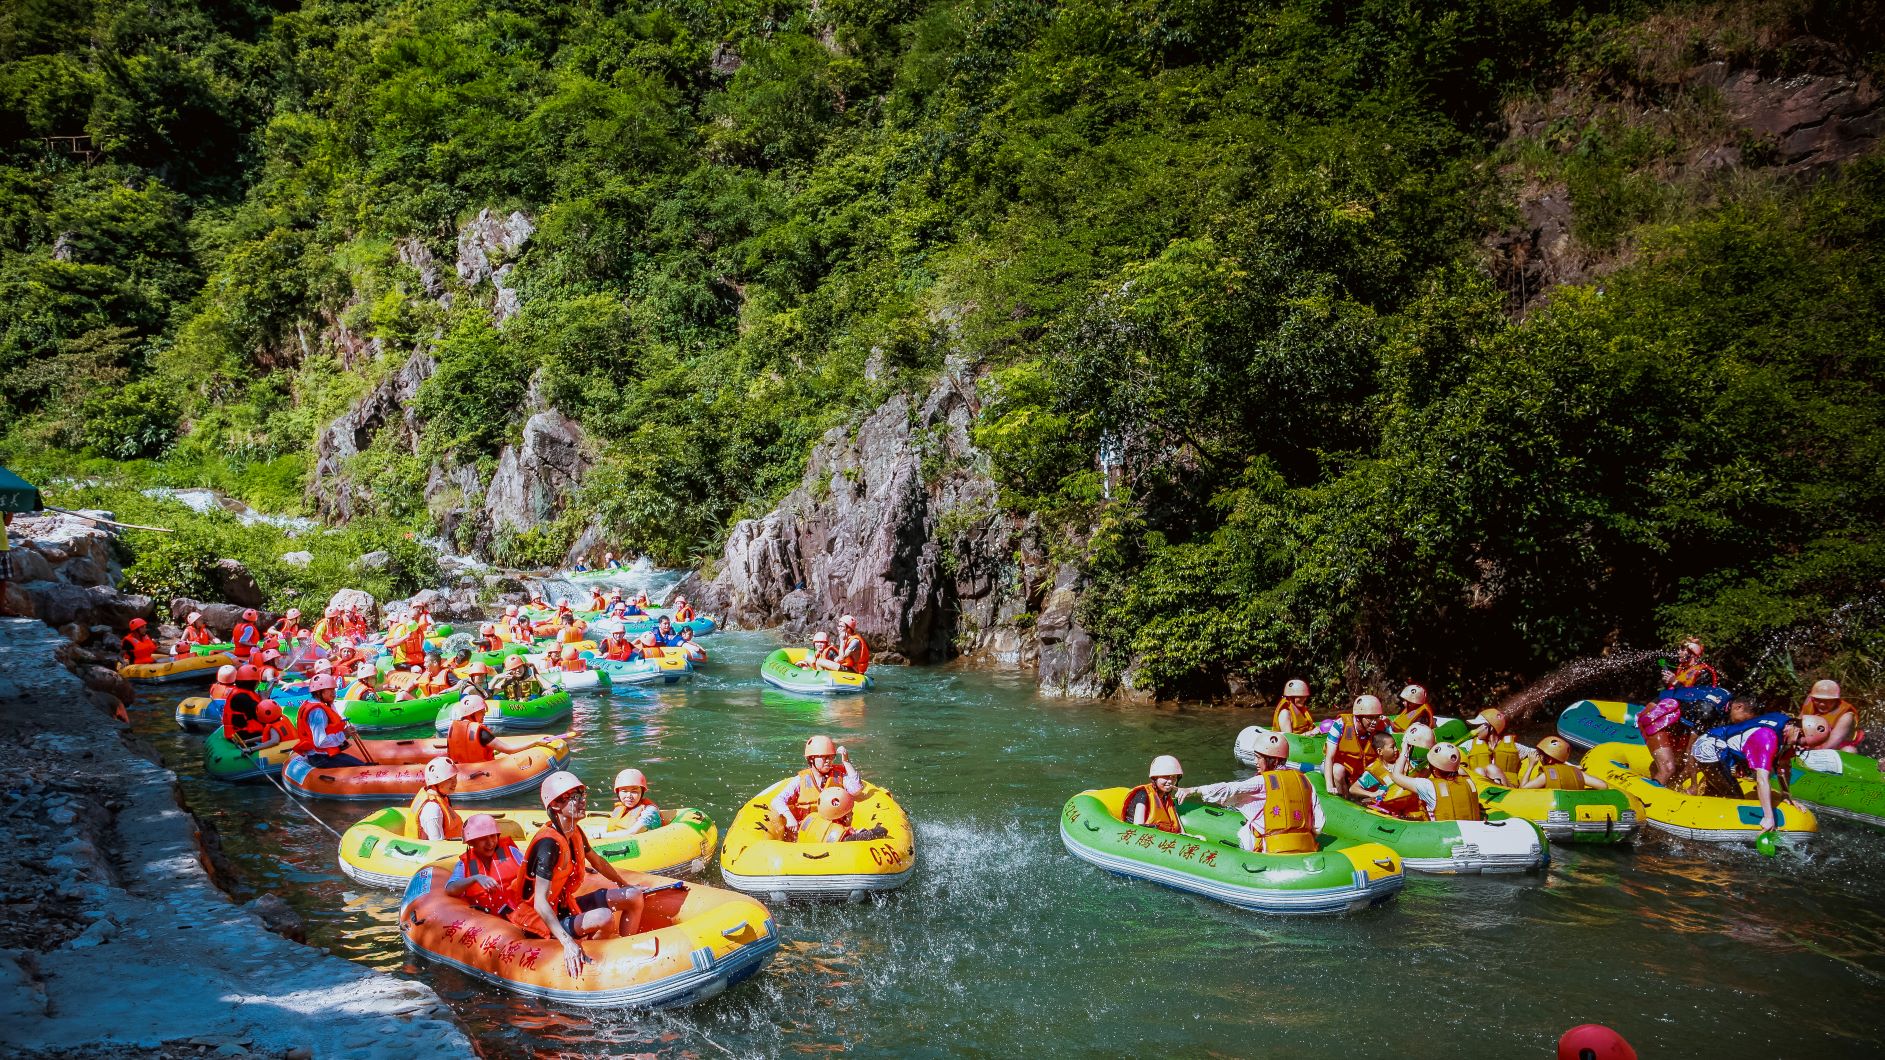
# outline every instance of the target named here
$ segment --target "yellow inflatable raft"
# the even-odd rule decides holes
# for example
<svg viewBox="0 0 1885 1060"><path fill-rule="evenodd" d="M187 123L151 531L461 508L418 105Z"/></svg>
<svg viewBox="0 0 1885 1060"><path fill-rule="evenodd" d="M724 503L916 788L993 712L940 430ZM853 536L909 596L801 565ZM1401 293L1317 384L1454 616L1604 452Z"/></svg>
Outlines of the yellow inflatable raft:
<svg viewBox="0 0 1885 1060"><path fill-rule="evenodd" d="M560 946L554 940L531 936L508 920L483 912L444 893L453 865L440 861L415 872L406 888L400 911L400 927L407 944L420 955L515 992L572 1006L675 1007L711 998L760 971L780 944L768 911L753 899L719 888L689 882L684 889L649 894L638 935L582 941L590 960L578 978L568 975ZM653 888L674 881L641 873L624 873L627 883ZM593 872L584 883L585 892L609 885Z"/></svg>
<svg viewBox="0 0 1885 1060"><path fill-rule="evenodd" d="M718 843L718 830L709 817L698 809L685 808L662 812L663 826L636 835L617 830L614 819L604 814L587 815L582 826L594 849L619 869L667 875L693 874L703 870ZM457 859L466 847L461 841L435 841L405 836L408 807L389 807L366 817L348 829L339 842L339 865L346 875L364 885L393 889L403 888L420 867L443 858ZM496 818L501 831L520 846L546 821L542 810L479 810Z"/></svg>
<svg viewBox="0 0 1885 1060"><path fill-rule="evenodd" d="M768 804L791 777L773 784L749 801L737 814L727 832L721 858L722 878L735 889L781 901L791 896L862 898L868 892L893 890L910 880L915 868L914 831L905 813L887 791L867 783L853 810L852 827L861 831L883 825L888 835L877 840L836 843L801 843L784 841L782 825Z"/></svg>
<svg viewBox="0 0 1885 1060"><path fill-rule="evenodd" d="M1581 768L1625 793L1640 808L1638 816L1651 827L1686 839L1720 843L1755 843L1761 834L1759 801L1690 794L1661 785L1652 778L1652 758L1647 746L1603 742L1586 754ZM1810 841L1817 834L1817 819L1811 811L1782 805L1777 792L1774 811L1777 837L1788 845Z"/></svg>
<svg viewBox="0 0 1885 1060"><path fill-rule="evenodd" d="M236 664L237 660L233 656L219 652L205 655L190 655L165 659L146 664L121 664L116 668L120 675L133 682L153 684L203 680L212 680L220 666Z"/></svg>

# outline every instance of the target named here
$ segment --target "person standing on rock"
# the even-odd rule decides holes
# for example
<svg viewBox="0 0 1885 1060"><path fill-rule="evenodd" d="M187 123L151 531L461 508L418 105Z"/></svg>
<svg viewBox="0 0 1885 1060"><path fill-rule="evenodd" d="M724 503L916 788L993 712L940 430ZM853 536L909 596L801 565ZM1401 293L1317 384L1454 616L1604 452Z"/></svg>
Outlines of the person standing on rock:
<svg viewBox="0 0 1885 1060"><path fill-rule="evenodd" d="M127 634L121 639L121 655L123 663L129 665L141 665L154 663L157 645L147 632L148 622L139 616L130 621Z"/></svg>
<svg viewBox="0 0 1885 1060"><path fill-rule="evenodd" d="M305 756L310 764L320 767L360 766L368 763L346 751L349 742L358 736L334 702L336 680L330 675L317 675L309 681L309 698L303 703L297 716L295 753Z"/></svg>

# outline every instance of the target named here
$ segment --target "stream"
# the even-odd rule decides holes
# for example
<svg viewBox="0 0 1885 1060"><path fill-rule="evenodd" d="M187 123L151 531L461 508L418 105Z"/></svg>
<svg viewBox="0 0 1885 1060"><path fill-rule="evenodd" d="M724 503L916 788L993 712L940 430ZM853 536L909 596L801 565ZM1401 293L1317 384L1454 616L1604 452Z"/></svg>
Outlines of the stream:
<svg viewBox="0 0 1885 1060"><path fill-rule="evenodd" d="M396 925L398 894L364 889L337 870L335 841L268 784L225 785L203 777L198 738L178 732L170 715L177 696L140 696L132 721L179 774L190 808L213 825L249 886L280 894L306 918L311 943L370 966L433 983L489 1055L767 1056L861 1051L912 1056L1173 1054L1188 1056L1549 1056L1562 1029L1588 1020L1616 1026L1644 1056L1877 1057L1885 1023L1885 836L1831 822L1810 853L1767 861L1748 848L1714 848L1649 833L1631 849L1557 848L1546 876L1457 878L1412 875L1399 901L1355 916L1303 919L1272 918L1100 872L1065 853L1056 828L1062 802L1085 787L1137 783L1153 754L1178 753L1193 784L1246 774L1231 757L1232 738L1254 713L1216 706L1147 707L1039 698L1028 675L953 667L878 667L872 694L824 703L767 690L756 674L775 637L740 631L707 638L712 660L690 685L578 695L574 769L599 793L623 765L646 769L664 808L701 807L724 829L742 800L797 768L804 737L822 730L847 747L864 776L893 790L917 824L918 876L904 889L857 904L791 904L772 908L785 943L762 974L721 996L685 1010L656 1013L559 1011L407 956ZM338 831L369 811L362 804L311 804ZM719 883L717 856L703 882Z"/></svg>

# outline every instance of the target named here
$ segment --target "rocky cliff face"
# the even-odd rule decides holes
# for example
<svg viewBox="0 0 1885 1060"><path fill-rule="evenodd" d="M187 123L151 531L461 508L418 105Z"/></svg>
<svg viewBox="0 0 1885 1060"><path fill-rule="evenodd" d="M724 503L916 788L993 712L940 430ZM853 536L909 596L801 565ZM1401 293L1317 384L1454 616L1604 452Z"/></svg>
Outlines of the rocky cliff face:
<svg viewBox="0 0 1885 1060"><path fill-rule="evenodd" d="M947 373L926 395L895 395L853 428L833 429L815 447L802 482L771 514L734 526L712 581L691 586L695 594L738 624L785 627L799 633L834 628L839 615L852 613L881 657L931 663L959 656L1037 669L1044 692L1088 696L1105 692L1093 674L1091 640L1077 620L1080 580L1072 567L1051 567L1031 521L1016 521L997 510L996 490L969 432L979 407L974 378L958 369Z"/></svg>

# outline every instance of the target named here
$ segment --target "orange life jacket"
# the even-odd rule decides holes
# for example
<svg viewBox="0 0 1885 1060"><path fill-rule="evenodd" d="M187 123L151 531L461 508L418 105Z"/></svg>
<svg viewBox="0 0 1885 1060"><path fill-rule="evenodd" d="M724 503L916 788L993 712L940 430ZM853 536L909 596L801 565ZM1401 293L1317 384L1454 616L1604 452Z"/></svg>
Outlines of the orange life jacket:
<svg viewBox="0 0 1885 1060"><path fill-rule="evenodd" d="M579 673L588 669L588 662L579 655L572 657L561 657L558 661L559 668L564 672Z"/></svg>
<svg viewBox="0 0 1885 1060"><path fill-rule="evenodd" d="M822 649L815 646L809 650L800 667L806 669L815 669L817 660L828 660L835 661L837 654L837 650L828 644Z"/></svg>
<svg viewBox="0 0 1885 1060"><path fill-rule="evenodd" d="M298 735L295 724L283 717L264 727L261 734L261 743L266 746L270 746L287 741L295 741Z"/></svg>
<svg viewBox="0 0 1885 1060"><path fill-rule="evenodd" d="M1333 762L1348 766L1351 780L1358 779L1361 772L1379 758L1372 746L1372 736L1362 736L1358 719L1350 713L1341 713L1338 718L1343 730L1336 744Z"/></svg>
<svg viewBox="0 0 1885 1060"><path fill-rule="evenodd" d="M1581 772L1578 768L1565 763L1547 763L1535 767L1536 773L1545 776L1545 789L1576 791L1585 790L1587 785Z"/></svg>
<svg viewBox="0 0 1885 1060"><path fill-rule="evenodd" d="M344 720L338 708L310 696L300 707L296 721L296 734L297 742L294 748L295 753L308 754L319 750L315 744L312 726L314 716L318 712L326 714L325 730L329 735L344 729Z"/></svg>
<svg viewBox="0 0 1885 1060"><path fill-rule="evenodd" d="M568 644L580 642L585 639L584 632L585 627L580 623L576 623L562 629L557 633L557 640L559 644Z"/></svg>
<svg viewBox="0 0 1885 1060"><path fill-rule="evenodd" d="M1314 851L1318 846L1314 826L1314 794L1303 772L1291 769L1267 770L1263 775L1266 791L1264 809L1259 821L1259 850L1265 853L1298 853Z"/></svg>
<svg viewBox="0 0 1885 1060"><path fill-rule="evenodd" d="M1434 806L1427 812L1431 821L1463 820L1468 821L1484 820L1483 812L1473 785L1463 777L1456 774L1453 778L1445 778L1435 771L1428 778L1435 788L1436 798Z"/></svg>
<svg viewBox="0 0 1885 1060"><path fill-rule="evenodd" d="M186 643L194 645L207 645L215 642L207 628L201 625L187 626L183 633L183 639Z"/></svg>
<svg viewBox="0 0 1885 1060"><path fill-rule="evenodd" d="M637 645L641 657L649 659L657 659L663 657L664 651L660 645L644 645Z"/></svg>
<svg viewBox="0 0 1885 1060"><path fill-rule="evenodd" d="M398 650L401 663L407 665L423 664L425 642L424 629L415 623L409 631L398 640Z"/></svg>
<svg viewBox="0 0 1885 1060"><path fill-rule="evenodd" d="M138 664L148 664L153 662L157 647L156 641L147 635L134 633L125 635L123 642L125 650L131 654L133 663Z"/></svg>
<svg viewBox="0 0 1885 1060"><path fill-rule="evenodd" d="M1854 716L1856 727L1858 711L1856 707L1848 701L1841 698L1831 710L1822 713L1821 701L1810 697L1805 700L1800 709L1801 716L1812 715L1823 717L1829 726L1836 725L1839 720L1847 716Z"/></svg>
<svg viewBox="0 0 1885 1060"><path fill-rule="evenodd" d="M503 915L517 905L523 871L521 856L511 857L518 852L515 844L507 837L500 836L497 849L491 861L487 862L479 858L474 850L468 848L459 858L467 880L477 875L483 875L491 878L499 885L494 892L474 882L461 895L467 902L480 910L496 915Z"/></svg>
<svg viewBox="0 0 1885 1060"><path fill-rule="evenodd" d="M455 684L455 677L447 670L442 669L437 672L423 675L419 683L419 688L428 696L441 694L449 690Z"/></svg>
<svg viewBox="0 0 1885 1060"><path fill-rule="evenodd" d="M404 828L405 837L411 839L424 838L420 825L420 815L424 807L430 804L439 806L443 815L444 840L462 840L463 825L459 815L452 807L449 799L431 787L422 787L415 796L410 805Z"/></svg>
<svg viewBox="0 0 1885 1060"><path fill-rule="evenodd" d="M606 659L614 661L628 661L634 657L634 645L624 637L613 637L606 638L603 644L604 654Z"/></svg>
<svg viewBox="0 0 1885 1060"><path fill-rule="evenodd" d="M835 762L831 774L823 780L819 779L815 770L808 766L798 773L798 787L794 796L792 807L796 822L803 822L815 815L821 793L826 786L837 785L842 786L845 764Z"/></svg>
<svg viewBox="0 0 1885 1060"><path fill-rule="evenodd" d="M841 669L858 674L866 673L871 660L871 651L862 637L854 633L846 638L843 649L838 653L838 664Z"/></svg>
<svg viewBox="0 0 1885 1060"><path fill-rule="evenodd" d="M1719 686L1719 677L1713 667L1699 660L1683 664L1676 669L1669 685L1670 688L1708 687Z"/></svg>
<svg viewBox="0 0 1885 1060"><path fill-rule="evenodd" d="M213 701L226 699L227 695L233 690L234 686L218 682L212 684L209 689L208 698Z"/></svg>
<svg viewBox="0 0 1885 1060"><path fill-rule="evenodd" d="M496 757L490 748L480 741L479 734L486 727L472 719L466 718L452 721L448 730L446 756L459 764L475 764L492 761Z"/></svg>
<svg viewBox="0 0 1885 1060"><path fill-rule="evenodd" d="M696 613L691 605L681 605L675 609L673 616L673 621L677 623L682 623L691 621L696 617Z"/></svg>
<svg viewBox="0 0 1885 1060"><path fill-rule="evenodd" d="M503 637L494 629L491 633L481 635L479 650L488 652L501 650L505 642Z"/></svg>
<svg viewBox="0 0 1885 1060"><path fill-rule="evenodd" d="M1144 826L1170 833L1179 833L1181 828L1174 800L1169 796L1162 795L1156 788L1154 783L1148 782L1137 787L1127 794L1127 802L1132 801L1133 792L1144 792L1146 796L1147 818Z"/></svg>
<svg viewBox="0 0 1885 1060"><path fill-rule="evenodd" d="M548 902L553 914L560 917L577 914L576 898L586 875L589 847L587 838L579 826L571 835L566 836L547 820L534 834L526 848L526 861L530 851L539 841L553 842L557 857L550 879ZM511 922L533 935L546 938L553 937L535 909L534 900L535 881L527 866L520 875L517 906L510 915Z"/></svg>
<svg viewBox="0 0 1885 1060"><path fill-rule="evenodd" d="M1286 697L1280 698L1275 708L1272 728L1277 731L1288 733L1307 733L1313 731L1315 725L1313 716L1307 707L1298 707Z"/></svg>

